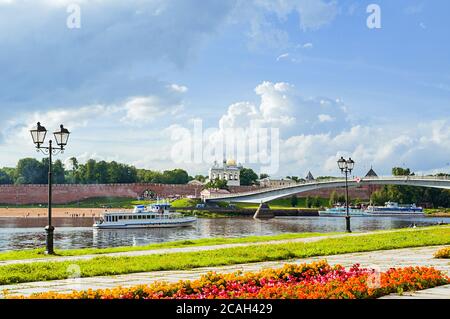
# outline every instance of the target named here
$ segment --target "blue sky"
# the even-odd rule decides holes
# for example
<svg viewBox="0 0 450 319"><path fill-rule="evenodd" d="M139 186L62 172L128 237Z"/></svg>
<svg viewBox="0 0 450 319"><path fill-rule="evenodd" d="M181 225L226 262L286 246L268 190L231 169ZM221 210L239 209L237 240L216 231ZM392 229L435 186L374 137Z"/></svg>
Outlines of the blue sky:
<svg viewBox="0 0 450 319"><path fill-rule="evenodd" d="M341 155L352 156L357 163L355 174L361 175L372 166L381 174L388 174L392 166L405 165L417 172L450 171L450 44L448 40L450 3L444 0L427 1L277 0L149 0L131 1L0 0L0 152L0 166L13 166L19 157L36 156L27 131L38 119L51 130L63 122L72 132L70 144L62 159L75 156L83 160L91 157L124 162L151 169L186 168L192 173L206 173L211 161L191 162L174 162L172 151L174 147L173 132L191 130L193 119L202 120L204 128L249 128L251 120L258 119L262 126L280 129L280 166L273 176L304 175L310 170L316 175L337 175L335 160ZM371 2L381 7L381 29L368 29L366 8ZM67 5L77 2L80 8L81 29L67 29ZM256 170L261 169L259 163L249 163Z"/></svg>

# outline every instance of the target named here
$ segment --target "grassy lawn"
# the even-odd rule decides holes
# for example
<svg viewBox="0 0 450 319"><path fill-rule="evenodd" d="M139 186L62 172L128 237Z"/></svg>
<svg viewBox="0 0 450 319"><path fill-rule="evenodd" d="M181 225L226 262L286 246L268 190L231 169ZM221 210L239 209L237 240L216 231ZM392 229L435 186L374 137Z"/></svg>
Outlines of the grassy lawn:
<svg viewBox="0 0 450 319"><path fill-rule="evenodd" d="M56 249L56 256L48 256L44 254L45 248L23 250L3 252L0 253L0 261L13 260L29 259L65 256L76 256L96 254L101 254L121 252L137 251L184 247L197 246L207 246L225 244L262 242L291 239L312 237L334 235L341 233L291 233L269 236L253 236L238 238L212 238L188 240L161 243L157 243L143 246L131 246L107 248L91 248L62 250Z"/></svg>
<svg viewBox="0 0 450 319"><path fill-rule="evenodd" d="M424 209L424 212L429 215L437 214L438 215L442 214L443 215L448 215L450 218L450 208L438 208L436 209Z"/></svg>
<svg viewBox="0 0 450 319"><path fill-rule="evenodd" d="M207 251L161 254L131 257L98 257L90 260L59 262L35 263L0 266L0 285L37 281L63 279L68 277L68 267L76 263L80 268L82 277L89 277L105 275L114 275L141 272L169 270L182 270L200 267L209 267L245 263L281 260L357 252L413 247L450 244L450 227L444 226L439 227L435 226L421 229L406 229L389 232L370 234L361 236L330 239L325 239L321 241L312 243L262 244L257 246L226 248Z"/></svg>
<svg viewBox="0 0 450 319"><path fill-rule="evenodd" d="M173 208L182 207L194 207L198 204L201 203L201 200L197 199L181 198L182 199L175 200L171 202L171 204Z"/></svg>
<svg viewBox="0 0 450 319"><path fill-rule="evenodd" d="M291 200L290 198L281 199L277 199L272 201L268 203L271 209L307 209L306 206L306 198L302 198L298 197L298 203L296 207L292 207ZM259 204L246 203L237 203L234 205L238 208L245 209L254 209L256 210L258 208ZM329 199L321 198L318 200L320 201L320 205L323 207L329 206ZM312 210L316 210L317 208L316 209L312 208L309 208Z"/></svg>

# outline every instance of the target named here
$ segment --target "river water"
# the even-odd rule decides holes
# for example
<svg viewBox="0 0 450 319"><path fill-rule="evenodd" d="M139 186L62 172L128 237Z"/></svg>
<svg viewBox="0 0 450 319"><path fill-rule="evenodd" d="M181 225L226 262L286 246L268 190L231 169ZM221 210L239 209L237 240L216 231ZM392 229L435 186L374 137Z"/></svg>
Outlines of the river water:
<svg viewBox="0 0 450 319"><path fill-rule="evenodd" d="M279 217L268 220L255 220L251 218L200 218L195 226L185 228L106 230L92 230L92 219L86 218L55 218L53 223L56 227L55 234L55 247L62 249L94 247L98 248L124 246L139 246L152 243L203 238L224 237L235 237L269 235L285 233L318 232L324 233L329 232L345 231L345 219L341 217ZM0 218L0 251L41 247L45 245L45 232L43 228L46 224L46 218ZM363 231L400 228L405 228L415 224L419 227L436 224L440 222L450 223L450 218L410 217L351 217L352 230L356 232Z"/></svg>

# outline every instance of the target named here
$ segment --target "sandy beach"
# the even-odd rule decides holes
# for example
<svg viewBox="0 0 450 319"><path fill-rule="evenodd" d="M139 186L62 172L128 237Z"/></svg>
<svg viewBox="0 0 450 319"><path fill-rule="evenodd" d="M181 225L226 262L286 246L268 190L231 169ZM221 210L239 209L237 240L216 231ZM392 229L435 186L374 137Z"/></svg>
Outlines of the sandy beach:
<svg viewBox="0 0 450 319"><path fill-rule="evenodd" d="M52 217L98 217L107 210L103 208L52 208ZM26 218L47 217L47 208L0 208L0 217L21 217Z"/></svg>

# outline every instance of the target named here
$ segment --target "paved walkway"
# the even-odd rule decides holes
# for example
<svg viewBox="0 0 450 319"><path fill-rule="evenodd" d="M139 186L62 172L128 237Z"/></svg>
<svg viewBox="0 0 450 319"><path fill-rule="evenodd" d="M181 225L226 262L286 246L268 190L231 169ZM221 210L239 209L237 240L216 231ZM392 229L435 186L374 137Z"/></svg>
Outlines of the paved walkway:
<svg viewBox="0 0 450 319"><path fill-rule="evenodd" d="M396 294L392 294L378 299L450 299L450 285L445 285L447 286L442 286L424 290L415 292L406 292L401 295Z"/></svg>
<svg viewBox="0 0 450 319"><path fill-rule="evenodd" d="M345 254L322 257L317 257L285 261L267 262L217 267L201 268L185 271L162 271L122 275L85 278L79 278L42 282L37 282L3 286L0 286L0 290L6 290L13 295L31 295L29 294L49 291L62 292L70 292L74 290L99 289L111 288L119 286L126 287L144 284L149 284L156 281L176 282L180 280L193 280L198 279L201 275L211 271L226 273L234 272L240 270L245 272L250 271L258 271L265 268L276 268L288 263L308 263L326 258L330 264L340 264L347 267L357 263L364 267L374 268L383 271L393 267L420 266L431 266L444 271L450 275L450 261L443 259L434 259L433 256L436 250L445 246L434 246L430 247L412 248L369 252ZM433 296L450 299L450 289L441 287ZM72 270L76 269L76 264L74 264Z"/></svg>

